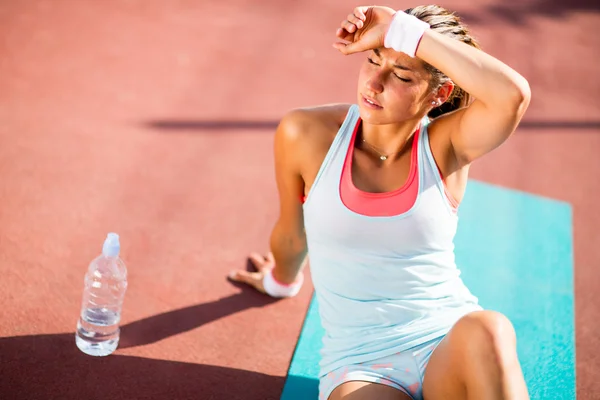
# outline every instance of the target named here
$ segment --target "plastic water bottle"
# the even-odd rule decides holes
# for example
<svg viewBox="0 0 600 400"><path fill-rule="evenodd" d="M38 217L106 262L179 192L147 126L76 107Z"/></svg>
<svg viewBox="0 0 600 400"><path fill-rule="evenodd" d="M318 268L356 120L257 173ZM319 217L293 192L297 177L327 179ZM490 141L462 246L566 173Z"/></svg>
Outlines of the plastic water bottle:
<svg viewBox="0 0 600 400"><path fill-rule="evenodd" d="M124 263L119 256L120 250L119 236L114 233L109 233L103 245L102 254L93 260L90 264L84 280L84 289L81 312L76 331L76 344L81 351L91 356L105 356L111 354L118 346L120 331L119 325L123 301L127 286L127 271Z"/></svg>

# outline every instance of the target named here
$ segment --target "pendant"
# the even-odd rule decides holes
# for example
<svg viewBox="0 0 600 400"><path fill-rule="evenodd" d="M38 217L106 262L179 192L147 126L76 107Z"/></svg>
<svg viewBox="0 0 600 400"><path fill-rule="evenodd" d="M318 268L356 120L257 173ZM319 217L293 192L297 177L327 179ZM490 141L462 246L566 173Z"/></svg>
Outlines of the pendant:
<svg viewBox="0 0 600 400"><path fill-rule="evenodd" d="M387 159L387 156L383 155L381 155L380 158L383 162L384 161Z"/></svg>

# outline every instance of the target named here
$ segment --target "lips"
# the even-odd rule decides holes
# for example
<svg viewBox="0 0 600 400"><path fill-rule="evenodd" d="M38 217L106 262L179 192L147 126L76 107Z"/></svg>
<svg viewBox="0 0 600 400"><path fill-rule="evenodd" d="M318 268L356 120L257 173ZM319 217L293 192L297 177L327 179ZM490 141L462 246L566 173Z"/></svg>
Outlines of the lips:
<svg viewBox="0 0 600 400"><path fill-rule="evenodd" d="M371 108L378 109L382 109L383 107L375 100L369 97L362 95L362 99L364 104L369 107Z"/></svg>

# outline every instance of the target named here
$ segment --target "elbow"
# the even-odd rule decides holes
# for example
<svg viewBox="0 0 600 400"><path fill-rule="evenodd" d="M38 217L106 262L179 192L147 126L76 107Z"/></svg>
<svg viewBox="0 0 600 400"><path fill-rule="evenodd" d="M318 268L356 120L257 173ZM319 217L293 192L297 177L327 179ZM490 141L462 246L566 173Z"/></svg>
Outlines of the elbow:
<svg viewBox="0 0 600 400"><path fill-rule="evenodd" d="M504 81L502 85L498 86L493 90L495 95L489 99L489 101L482 100L482 103L491 110L495 110L500 115L509 120L517 122L523 117L529 106L531 99L531 89L528 81L520 75L516 74L516 76L510 76Z"/></svg>
<svg viewBox="0 0 600 400"><path fill-rule="evenodd" d="M510 110L514 113L519 121L525 113L529 106L531 99L531 89L528 81L523 77L519 76L515 83L511 95L509 96Z"/></svg>

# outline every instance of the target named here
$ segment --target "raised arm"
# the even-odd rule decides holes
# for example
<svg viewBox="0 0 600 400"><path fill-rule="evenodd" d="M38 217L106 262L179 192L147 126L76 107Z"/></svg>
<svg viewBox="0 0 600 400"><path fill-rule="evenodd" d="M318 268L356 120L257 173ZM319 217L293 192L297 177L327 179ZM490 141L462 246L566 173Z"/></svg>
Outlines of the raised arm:
<svg viewBox="0 0 600 400"><path fill-rule="evenodd" d="M507 65L483 51L435 31L422 21L401 11L395 11L387 7L368 6L355 8L335 34L349 43L338 42L333 45L344 54L349 54L384 47L392 48L418 58L436 68L450 78L451 82L461 88L475 98L474 102L469 106L443 116L432 122L430 129L441 131L448 135L454 153L460 164L465 165L499 146L512 134L528 107L531 95L528 81Z"/></svg>
<svg viewBox="0 0 600 400"><path fill-rule="evenodd" d="M528 81L511 68L497 59L480 50L431 30L426 30L416 52L417 57L437 68L450 78L453 82L475 98L471 105L444 116L432 124L432 129L448 132L454 153L461 164L467 164L496 148L504 142L514 131L524 114L529 104L531 95Z"/></svg>

